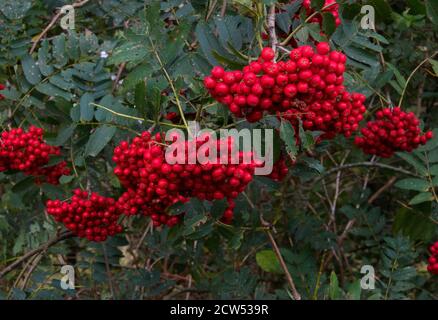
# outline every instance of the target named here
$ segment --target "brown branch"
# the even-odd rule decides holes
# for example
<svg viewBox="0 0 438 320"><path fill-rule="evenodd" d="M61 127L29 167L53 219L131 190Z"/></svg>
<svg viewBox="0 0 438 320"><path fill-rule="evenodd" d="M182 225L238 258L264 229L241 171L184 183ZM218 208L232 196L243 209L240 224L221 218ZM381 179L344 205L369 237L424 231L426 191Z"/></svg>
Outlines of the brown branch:
<svg viewBox="0 0 438 320"><path fill-rule="evenodd" d="M122 74L126 66L126 62L124 62L120 64L118 70L116 77L113 83L112 92L113 93L115 93L118 88L118 84L120 80Z"/></svg>
<svg viewBox="0 0 438 320"><path fill-rule="evenodd" d="M48 32L54 25L60 17L62 15L61 10L59 10L46 27L37 37L34 42L29 52L31 54L35 51L36 47L39 42ZM84 1L79 1L72 4L73 8L77 8L82 6L89 2L89 0L82 0Z"/></svg>
<svg viewBox="0 0 438 320"><path fill-rule="evenodd" d="M397 177L393 177L389 180L380 188L369 198L368 203L368 204L372 204L385 190L389 188L394 184L397 179Z"/></svg>
<svg viewBox="0 0 438 320"><path fill-rule="evenodd" d="M224 17L226 12L227 6L227 0L223 0L223 1L220 14L221 17Z"/></svg>
<svg viewBox="0 0 438 320"><path fill-rule="evenodd" d="M16 260L12 263L7 266L0 271L0 279L2 278L11 271L25 261L30 258L39 253L44 251L61 241L74 237L73 233L69 231L66 232L50 240L46 243L40 246L39 247L28 252L21 257Z"/></svg>

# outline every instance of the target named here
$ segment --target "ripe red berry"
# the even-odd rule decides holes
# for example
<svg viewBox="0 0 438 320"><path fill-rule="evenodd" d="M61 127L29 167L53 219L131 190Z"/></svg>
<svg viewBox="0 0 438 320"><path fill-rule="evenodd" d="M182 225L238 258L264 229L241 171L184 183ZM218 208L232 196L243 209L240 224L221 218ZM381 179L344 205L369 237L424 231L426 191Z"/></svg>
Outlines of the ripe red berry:
<svg viewBox="0 0 438 320"><path fill-rule="evenodd" d="M272 61L274 59L275 55L275 53L273 49L269 47L265 47L264 49L263 47L261 54L261 58L266 61Z"/></svg>
<svg viewBox="0 0 438 320"><path fill-rule="evenodd" d="M317 44L316 49L319 55L325 55L329 53L330 49L330 47L328 43L324 42L321 42Z"/></svg>
<svg viewBox="0 0 438 320"><path fill-rule="evenodd" d="M213 77L217 79L221 79L224 75L225 72L223 68L219 66L215 66L212 70L211 73Z"/></svg>

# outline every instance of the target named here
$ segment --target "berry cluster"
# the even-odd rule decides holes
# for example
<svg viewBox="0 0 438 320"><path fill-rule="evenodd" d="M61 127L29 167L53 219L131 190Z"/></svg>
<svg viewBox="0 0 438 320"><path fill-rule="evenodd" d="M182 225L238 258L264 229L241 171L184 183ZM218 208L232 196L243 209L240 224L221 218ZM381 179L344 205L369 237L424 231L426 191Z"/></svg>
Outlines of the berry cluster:
<svg viewBox="0 0 438 320"><path fill-rule="evenodd" d="M116 203L114 199L105 197L95 193L89 195L87 191L76 189L73 196L69 202L63 202L59 200L50 200L46 202L47 213L54 216L55 220L64 224L66 228L70 230L79 237L98 242L106 240L108 236L112 236L118 233L122 232L123 227L117 223L120 215L116 209Z"/></svg>
<svg viewBox="0 0 438 320"><path fill-rule="evenodd" d="M0 84L0 91L4 90L5 88L6 87L2 84ZM4 98L4 96L0 94L0 100L3 100Z"/></svg>
<svg viewBox="0 0 438 320"><path fill-rule="evenodd" d="M433 274L438 275L438 242L435 242L430 248L431 256L430 256L428 261L429 263L427 269L431 274Z"/></svg>
<svg viewBox="0 0 438 320"><path fill-rule="evenodd" d="M323 12L327 12L332 14L334 18L336 26L340 26L341 22L339 15L339 6L336 2L336 0L325 0L324 6L322 7L330 6L323 10ZM303 6L306 10L307 16L313 15L314 11L311 7L311 0L304 0L303 2ZM322 15L320 14L316 14L309 22L311 23L316 22L322 25L323 19Z"/></svg>
<svg viewBox="0 0 438 320"><path fill-rule="evenodd" d="M190 163L189 159L197 159L196 155L202 146L209 141L210 137L199 138L195 141L173 142L173 146L178 150L178 144L182 144L179 150L185 150L180 154L176 154L177 163L169 164L166 160L166 147L163 143L163 138L160 133L152 137L148 132L144 132L141 137L134 138L131 143L124 141L115 148L113 159L117 166L114 171L127 191L121 196L117 203L119 210L125 214L132 215L140 213L151 217L155 226L164 224L172 226L179 222L179 217L169 215L168 208L178 202L186 202L192 197L196 197L202 200L228 199L229 206L225 212L223 220L230 223L232 217L233 201L252 179L254 173L255 163L243 164L241 160L246 156L253 156L250 154L238 153L240 164L221 164L218 158L212 160L202 164L197 161ZM231 139L216 141L218 150L224 143L230 148L228 154L229 160L233 156ZM194 148L190 147L192 142Z"/></svg>
<svg viewBox="0 0 438 320"><path fill-rule="evenodd" d="M246 117L247 121L254 122L260 120L265 112L283 114L296 125L299 117L303 122L304 127L309 130L325 131L327 137L331 137L340 132L348 137L358 128L358 124L363 118L363 114L366 110L364 105L365 97L358 93L349 94L343 85L346 59L345 55L336 51L331 51L328 43L322 42L317 44L316 51L310 46L302 46L291 51L289 61L273 62L275 54L271 48L264 48L258 60L252 62L241 71L226 71L218 65L212 69L211 74L204 79L204 85L215 99L228 106L231 112L238 117Z"/></svg>
<svg viewBox="0 0 438 320"><path fill-rule="evenodd" d="M366 127L361 129L362 136L355 137L355 144L366 153L386 158L391 157L396 151L405 151L410 152L415 149L421 144L424 144L433 137L433 133L429 131L423 134L419 126L420 123L415 114L411 112L407 113L403 111L398 107L393 108L395 109L386 108L376 112L376 120L367 122Z"/></svg>
<svg viewBox="0 0 438 320"><path fill-rule="evenodd" d="M60 155L60 149L46 144L43 139L43 129L31 126L27 132L20 128L15 128L1 133L0 140L0 172L10 170L17 170L29 175L35 176L37 183L47 182L54 184L59 183L59 177L63 175L68 175L70 172L65 161L53 166L47 166L49 162L50 156L55 156Z"/></svg>

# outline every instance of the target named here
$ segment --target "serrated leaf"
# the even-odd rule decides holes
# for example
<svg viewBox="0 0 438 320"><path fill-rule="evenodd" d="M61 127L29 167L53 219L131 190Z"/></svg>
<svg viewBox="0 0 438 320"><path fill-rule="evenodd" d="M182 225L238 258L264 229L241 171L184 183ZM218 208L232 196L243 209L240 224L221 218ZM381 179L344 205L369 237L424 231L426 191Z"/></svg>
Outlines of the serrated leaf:
<svg viewBox="0 0 438 320"><path fill-rule="evenodd" d="M290 157L295 158L295 157L298 152L298 148L296 144L295 137L295 131L293 127L289 121L282 119L281 118L280 131L280 137L284 142L286 146L286 150Z"/></svg>
<svg viewBox="0 0 438 320"><path fill-rule="evenodd" d="M395 183L395 186L402 189L420 191L427 191L429 188L429 184L427 180L418 179L414 178L409 178L401 180L400 180Z"/></svg>
<svg viewBox="0 0 438 320"><path fill-rule="evenodd" d="M411 199L409 203L410 205L414 205L419 204L425 202L432 201L434 198L432 193L430 192L423 192L425 193L420 193Z"/></svg>
<svg viewBox="0 0 438 320"><path fill-rule="evenodd" d="M419 240L428 241L432 238L434 233L435 227L434 223L429 219L429 217L430 205L426 205L425 212L422 212L422 205L414 207L414 209L410 209L403 207L399 210L395 216L393 224L393 233L396 234L400 233L408 237L413 240Z"/></svg>
<svg viewBox="0 0 438 320"><path fill-rule="evenodd" d="M433 70L436 76L437 75L438 77L438 61L431 59L429 59L430 64L431 63Z"/></svg>
<svg viewBox="0 0 438 320"><path fill-rule="evenodd" d="M214 201L210 211L213 218L218 219L224 214L225 210L228 206L228 204L226 200L224 199L220 200L216 200Z"/></svg>
<svg viewBox="0 0 438 320"><path fill-rule="evenodd" d="M35 88L37 91L51 97L59 97L63 98L69 102L72 98L72 94L69 92L61 89L48 82L43 82L45 83L39 83Z"/></svg>
<svg viewBox="0 0 438 320"><path fill-rule="evenodd" d="M426 168L422 162L420 162L420 160L412 154L407 153L397 152L396 154L414 167L421 175L426 176L428 175L428 172Z"/></svg>
<svg viewBox="0 0 438 320"><path fill-rule="evenodd" d="M323 18L322 23L322 28L325 34L329 36L333 34L336 29L336 26L335 19L332 13L327 12L323 12L325 13L322 13Z"/></svg>
<svg viewBox="0 0 438 320"><path fill-rule="evenodd" d="M86 93L81 97L80 102L80 121L90 121L93 119L94 115L94 106L91 105L92 102L94 102L94 98L92 94L90 93Z"/></svg>
<svg viewBox="0 0 438 320"><path fill-rule="evenodd" d="M103 149L111 140L116 132L116 128L112 126L105 125L96 129L96 131L91 134L85 149L85 156L90 156L94 157L98 155Z"/></svg>
<svg viewBox="0 0 438 320"><path fill-rule="evenodd" d="M348 293L347 293L350 300L360 300L361 296L361 287L360 280L357 280L349 285L348 289Z"/></svg>
<svg viewBox="0 0 438 320"><path fill-rule="evenodd" d="M31 7L32 5L32 1L30 0L3 0L0 6L0 10L8 19L15 20L23 18Z"/></svg>
<svg viewBox="0 0 438 320"><path fill-rule="evenodd" d="M23 57L22 61L21 61L24 74L25 77L27 81L31 84L35 85L41 81L41 74L37 64L29 54L27 54L27 55Z"/></svg>
<svg viewBox="0 0 438 320"><path fill-rule="evenodd" d="M115 48L111 56L108 60L108 65L115 65L120 64L124 62L137 63L143 60L149 53L148 48L143 43L131 42L127 42Z"/></svg>
<svg viewBox="0 0 438 320"><path fill-rule="evenodd" d="M438 176L438 164L434 164L436 165L432 165L429 169L429 173L433 176Z"/></svg>
<svg viewBox="0 0 438 320"><path fill-rule="evenodd" d="M339 282L336 274L333 270L330 275L329 295L330 299L332 300L336 300L341 298L342 296L342 292L339 286Z"/></svg>
<svg viewBox="0 0 438 320"><path fill-rule="evenodd" d="M436 25L438 25L438 1L434 0L425 0L426 10L427 15L432 22Z"/></svg>

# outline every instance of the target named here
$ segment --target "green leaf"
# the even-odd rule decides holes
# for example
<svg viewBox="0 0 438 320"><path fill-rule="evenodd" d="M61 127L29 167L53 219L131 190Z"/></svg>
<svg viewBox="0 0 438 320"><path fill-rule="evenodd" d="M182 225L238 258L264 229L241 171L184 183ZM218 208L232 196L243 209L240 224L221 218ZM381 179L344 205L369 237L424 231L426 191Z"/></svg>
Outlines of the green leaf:
<svg viewBox="0 0 438 320"><path fill-rule="evenodd" d="M434 0L425 0L426 8L427 15L432 22L437 25L438 25L438 1Z"/></svg>
<svg viewBox="0 0 438 320"><path fill-rule="evenodd" d="M396 187L403 189L410 190L423 191L427 191L429 188L429 184L427 180L418 179L414 178L409 178L401 180L400 180L396 183L395 184Z"/></svg>
<svg viewBox="0 0 438 320"><path fill-rule="evenodd" d="M335 272L333 270L330 275L329 295L330 299L332 300L336 300L341 298L342 296L342 292L339 286L339 284L337 276Z"/></svg>
<svg viewBox="0 0 438 320"><path fill-rule="evenodd" d="M96 130L90 137L86 146L85 151L85 156L90 156L94 157L98 155L109 142L110 142L116 131L116 127L105 125L96 129Z"/></svg>
<svg viewBox="0 0 438 320"><path fill-rule="evenodd" d="M226 200L224 199L220 200L216 200L214 201L210 211L213 218L217 219L221 218L225 211L228 206L228 204Z"/></svg>
<svg viewBox="0 0 438 320"><path fill-rule="evenodd" d="M424 3L421 2L423 1L417 0L407 0L407 4L411 10L410 11L412 14L417 15L421 15L425 16L427 14L426 12L426 8Z"/></svg>
<svg viewBox="0 0 438 320"><path fill-rule="evenodd" d="M315 11L319 11L324 7L325 1L326 0L311 0L311 8L315 10Z"/></svg>
<svg viewBox="0 0 438 320"><path fill-rule="evenodd" d="M302 159L306 164L309 167L315 170L319 173L321 173L324 171L324 167L319 160L315 159L316 158L307 157L303 157Z"/></svg>
<svg viewBox="0 0 438 320"><path fill-rule="evenodd" d="M428 172L424 164L420 162L420 160L412 154L407 153L397 152L396 155L403 159L414 167L421 175L426 176L428 175Z"/></svg>
<svg viewBox="0 0 438 320"><path fill-rule="evenodd" d="M123 87L126 89L130 89L134 88L137 84L145 80L145 78L150 77L155 69L154 68L154 67L147 63L144 63L137 66L131 71L130 72L124 80L123 83Z"/></svg>
<svg viewBox="0 0 438 320"><path fill-rule="evenodd" d="M434 164L436 165L432 165L429 170L429 173L433 176L438 176L438 164Z"/></svg>
<svg viewBox="0 0 438 320"><path fill-rule="evenodd" d="M361 296L361 287L360 280L357 280L349 285L347 291L348 291L347 294L350 300L360 300Z"/></svg>
<svg viewBox="0 0 438 320"><path fill-rule="evenodd" d="M425 204L417 206L413 209L402 207L397 213L394 219L393 228L393 233L396 234L400 233L404 235L415 241L417 240L430 241L434 234L435 226L433 222L429 219L430 209L430 204Z"/></svg>
<svg viewBox="0 0 438 320"><path fill-rule="evenodd" d="M322 22L322 28L325 34L329 36L333 34L336 29L336 25L334 16L331 14L333 13L325 12L322 15L323 19Z"/></svg>
<svg viewBox="0 0 438 320"><path fill-rule="evenodd" d="M313 135L309 132L306 132L303 127L301 119L299 119L299 135L301 143L303 149L310 149L315 143Z"/></svg>
<svg viewBox="0 0 438 320"><path fill-rule="evenodd" d="M27 54L27 55L23 57L22 61L21 61L24 74L24 75L26 79L29 83L34 85L40 82L41 80L41 74L37 64L29 54Z"/></svg>
<svg viewBox="0 0 438 320"><path fill-rule="evenodd" d="M90 121L93 119L94 115L94 106L91 105L92 102L94 102L94 98L92 94L90 93L86 93L81 97L80 102L80 121Z"/></svg>
<svg viewBox="0 0 438 320"><path fill-rule="evenodd" d="M295 137L295 131L290 122L286 120L282 119L281 118L280 131L280 137L285 143L287 152L291 158L295 158L296 155L298 151L298 148L296 144Z"/></svg>
<svg viewBox="0 0 438 320"><path fill-rule="evenodd" d="M404 88L406 85L406 80L405 78L398 69L397 67L390 63L386 63L386 64L389 68L389 69L393 71L397 81L398 85L402 88Z"/></svg>
<svg viewBox="0 0 438 320"><path fill-rule="evenodd" d="M279 262L274 251L270 250L263 250L258 252L257 251L256 258L257 264L259 265L261 269L267 272L280 274L283 272L282 270Z"/></svg>
<svg viewBox="0 0 438 320"><path fill-rule="evenodd" d="M147 106L146 95L146 85L144 81L141 81L136 85L135 90L135 98L134 96L135 101L135 105L136 107L139 111L142 116L142 117L146 118L147 117L146 110Z"/></svg>
<svg viewBox="0 0 438 320"><path fill-rule="evenodd" d="M438 77L438 61L431 59L429 59L430 64L431 63L433 70L436 76L437 75Z"/></svg>
<svg viewBox="0 0 438 320"><path fill-rule="evenodd" d="M32 1L30 0L3 0L0 6L0 10L8 19L15 20L23 18L31 7L32 5Z"/></svg>
<svg viewBox="0 0 438 320"><path fill-rule="evenodd" d="M60 177L59 182L64 185L65 184L67 184L71 182L75 177L74 175L66 176L64 175Z"/></svg>
<svg viewBox="0 0 438 320"><path fill-rule="evenodd" d="M143 43L131 42L127 42L115 48L111 56L108 60L108 65L115 65L120 64L124 62L129 62L135 64L143 60L149 53L148 48Z"/></svg>
<svg viewBox="0 0 438 320"><path fill-rule="evenodd" d="M377 21L382 21L389 22L391 21L391 17L392 9L391 7L386 0L369 0L368 3L369 4L375 8L376 18Z"/></svg>
<svg viewBox="0 0 438 320"><path fill-rule="evenodd" d="M425 202L431 201L435 198L433 198L433 194L430 192L423 192L425 193L420 193L411 199L409 203L410 205L414 205L419 204Z"/></svg>

